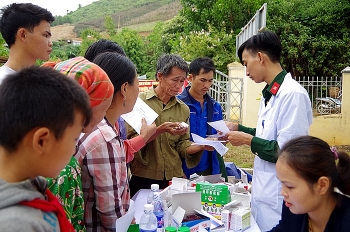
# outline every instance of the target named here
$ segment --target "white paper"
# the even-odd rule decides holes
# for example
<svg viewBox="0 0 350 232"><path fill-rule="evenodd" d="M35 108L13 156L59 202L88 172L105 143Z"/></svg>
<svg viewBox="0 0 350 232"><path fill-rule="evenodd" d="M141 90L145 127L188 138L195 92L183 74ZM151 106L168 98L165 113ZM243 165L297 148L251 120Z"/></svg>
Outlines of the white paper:
<svg viewBox="0 0 350 232"><path fill-rule="evenodd" d="M228 133L230 131L226 124L223 120L219 120L217 121L211 122L207 122L209 125L218 131L222 132L224 134Z"/></svg>
<svg viewBox="0 0 350 232"><path fill-rule="evenodd" d="M181 178L173 177L172 180L171 189L180 191L184 191L185 188L187 188L188 182L188 180L183 178Z"/></svg>
<svg viewBox="0 0 350 232"><path fill-rule="evenodd" d="M147 125L151 125L155 120L158 116L159 115L142 100L139 98L137 98L136 102L132 111L126 114L121 115L122 118L139 134L141 129L142 123L142 118L145 118Z"/></svg>
<svg viewBox="0 0 350 232"><path fill-rule="evenodd" d="M191 133L192 137L193 140L195 144L202 145L208 145L214 147L217 152L222 156L229 150L225 145L223 145L221 141L218 141L208 140L200 136L193 133Z"/></svg>
<svg viewBox="0 0 350 232"><path fill-rule="evenodd" d="M214 134L210 135L207 135L207 138L218 138L223 137L223 134Z"/></svg>
<svg viewBox="0 0 350 232"><path fill-rule="evenodd" d="M134 201L132 200L130 200L130 204L128 212L124 215L116 220L116 232L123 232L127 231L134 217L135 212L135 208Z"/></svg>

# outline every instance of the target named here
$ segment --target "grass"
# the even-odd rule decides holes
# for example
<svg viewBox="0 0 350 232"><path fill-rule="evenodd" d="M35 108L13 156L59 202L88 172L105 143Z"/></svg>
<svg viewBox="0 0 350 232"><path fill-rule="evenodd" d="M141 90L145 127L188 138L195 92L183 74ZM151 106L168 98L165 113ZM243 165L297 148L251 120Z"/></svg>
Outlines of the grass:
<svg viewBox="0 0 350 232"><path fill-rule="evenodd" d="M235 147L230 144L226 144L229 149L229 150L224 156L224 161L227 162L234 162L236 166L240 167L241 168L253 168L254 159L255 155L251 152L250 146L246 145L240 146ZM350 145L344 145L342 146L337 146L338 151L342 151L346 152L350 155Z"/></svg>
<svg viewBox="0 0 350 232"><path fill-rule="evenodd" d="M136 31L139 32L152 31L154 28L157 22L146 22L148 23L143 23L127 26L126 27ZM121 30L122 29L118 30L121 31Z"/></svg>
<svg viewBox="0 0 350 232"><path fill-rule="evenodd" d="M227 146L229 149L229 150L224 156L224 161L227 162L231 162L235 163L235 165L241 168L253 168L253 164L255 155L251 152L250 146L246 145L240 146L232 146L231 144L227 144Z"/></svg>

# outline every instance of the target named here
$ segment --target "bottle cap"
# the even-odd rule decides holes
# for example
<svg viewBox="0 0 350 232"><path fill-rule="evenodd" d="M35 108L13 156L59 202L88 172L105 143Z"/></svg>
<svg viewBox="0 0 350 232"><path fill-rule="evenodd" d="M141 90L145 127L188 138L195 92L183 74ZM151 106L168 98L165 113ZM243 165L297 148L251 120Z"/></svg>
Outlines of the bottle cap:
<svg viewBox="0 0 350 232"><path fill-rule="evenodd" d="M182 226L178 228L178 232L190 232L190 228L185 226Z"/></svg>
<svg viewBox="0 0 350 232"><path fill-rule="evenodd" d="M153 211L154 210L154 206L151 204L145 204L144 206L144 210L149 211Z"/></svg>
<svg viewBox="0 0 350 232"><path fill-rule="evenodd" d="M177 232L177 229L175 227L169 226L165 228L165 232Z"/></svg>
<svg viewBox="0 0 350 232"><path fill-rule="evenodd" d="M159 185L157 184L152 184L151 186L151 190L159 190Z"/></svg>

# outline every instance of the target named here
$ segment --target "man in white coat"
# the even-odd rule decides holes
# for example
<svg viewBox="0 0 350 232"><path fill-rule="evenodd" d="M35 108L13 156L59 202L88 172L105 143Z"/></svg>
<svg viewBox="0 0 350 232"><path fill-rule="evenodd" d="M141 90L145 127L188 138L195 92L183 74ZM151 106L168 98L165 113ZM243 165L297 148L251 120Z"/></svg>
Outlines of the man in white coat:
<svg viewBox="0 0 350 232"><path fill-rule="evenodd" d="M277 160L277 155L278 149L284 145L287 141L298 136L307 135L312 121L312 112L311 103L307 91L296 81L292 78L291 74L282 69L280 61L282 46L277 35L271 31L265 30L250 38L239 47L238 54L241 62L246 68L246 75L257 83L266 82L266 85L262 92L262 96L258 116L258 120L256 128L250 128L231 122L227 122L230 132L226 135L231 144L235 146L239 146L245 144L251 146L251 150L255 155L252 188L252 214L262 232L269 230L279 222L282 210L283 198L280 194L281 185L276 176L275 164Z"/></svg>

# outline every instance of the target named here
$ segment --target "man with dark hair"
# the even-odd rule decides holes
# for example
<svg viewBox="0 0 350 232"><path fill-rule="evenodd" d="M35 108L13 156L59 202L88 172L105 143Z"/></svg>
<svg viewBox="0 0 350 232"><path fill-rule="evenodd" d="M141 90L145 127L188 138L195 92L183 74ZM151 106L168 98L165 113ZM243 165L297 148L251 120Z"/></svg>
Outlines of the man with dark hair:
<svg viewBox="0 0 350 232"><path fill-rule="evenodd" d="M50 68L32 66L16 73L8 75L0 86L0 146L0 231L75 231L68 220L62 207L57 199L47 188L47 180L43 177L55 177L69 161L76 148L76 143L84 126L88 125L92 114L87 93L76 81Z"/></svg>
<svg viewBox="0 0 350 232"><path fill-rule="evenodd" d="M278 223L281 217L283 198L280 194L281 189L281 185L276 176L276 171L277 151L289 140L296 137L308 134L309 128L312 122L312 111L310 99L306 90L296 81L292 78L291 74L286 72L281 66L280 62L282 50L282 46L277 35L271 31L265 30L251 37L239 47L238 54L240 61L246 68L246 75L257 83L265 82L266 86L262 91L258 120L256 128L249 128L233 122L228 122L227 125L231 131L226 135L231 144L235 146L239 146L245 144L251 146L251 150L255 155L253 177L252 200L252 214L256 220L259 227L263 232L269 230Z"/></svg>
<svg viewBox="0 0 350 232"><path fill-rule="evenodd" d="M0 30L2 35L10 50L8 60L0 69L0 84L5 76L12 73L17 72L24 68L29 67L35 64L37 60L48 60L52 51L50 23L54 21L53 15L47 10L31 3L13 3L1 9Z"/></svg>
<svg viewBox="0 0 350 232"><path fill-rule="evenodd" d="M208 95L208 91L212 85L215 71L215 67L214 63L210 58L204 57L200 57L195 59L190 63L188 79L191 85L185 88L181 94L176 96L181 100L190 108L190 132L198 135L202 137L207 137L207 135L216 134L216 130L210 126L207 122L211 122L221 120L223 119L221 105ZM204 151L198 165L192 168L188 168L184 159L182 164L183 170L188 179L191 175L195 173L199 175L204 175L221 174L227 180L227 176L223 157L215 151Z"/></svg>

